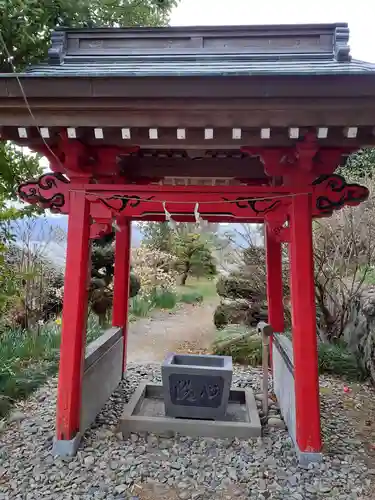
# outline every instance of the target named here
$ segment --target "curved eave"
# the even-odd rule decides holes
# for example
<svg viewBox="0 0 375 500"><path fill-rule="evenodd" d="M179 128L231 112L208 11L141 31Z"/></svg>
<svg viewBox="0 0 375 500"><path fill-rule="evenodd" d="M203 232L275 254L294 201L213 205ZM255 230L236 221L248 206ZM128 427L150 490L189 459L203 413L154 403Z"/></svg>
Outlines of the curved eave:
<svg viewBox="0 0 375 500"><path fill-rule="evenodd" d="M370 73L375 74L375 64L354 60L347 62L340 62L322 57L316 58L304 57L296 59L275 55L266 59L259 57L247 57L235 54L224 58L220 54L208 56L186 55L184 57L168 56L157 57L153 56L129 56L123 59L113 58L104 58L98 61L88 60L84 57L67 58L62 65L42 65L33 67L20 76L24 78L33 77L98 77L102 78L117 77L144 77L148 78L157 77L235 77L276 76L280 77L361 75Z"/></svg>
<svg viewBox="0 0 375 500"><path fill-rule="evenodd" d="M266 127L333 127L374 126L375 106L375 70L360 73L322 74L292 74L226 75L141 76L107 75L68 75L64 73L41 75L34 73L18 75L4 75L0 80L0 126L35 126L36 122L30 117L20 86L20 82L39 125L43 127L61 126L66 127L92 126L115 127Z"/></svg>
<svg viewBox="0 0 375 500"><path fill-rule="evenodd" d="M282 74L274 72L245 74L241 72L237 74L229 73L211 74L207 73L193 74L126 74L117 71L110 74L104 72L75 74L61 71L45 73L0 74L0 98L21 98L20 81L28 98L48 99L87 98L157 98L170 99L177 98L218 99L285 98L316 98L375 97L375 71L367 71L344 73L298 73Z"/></svg>

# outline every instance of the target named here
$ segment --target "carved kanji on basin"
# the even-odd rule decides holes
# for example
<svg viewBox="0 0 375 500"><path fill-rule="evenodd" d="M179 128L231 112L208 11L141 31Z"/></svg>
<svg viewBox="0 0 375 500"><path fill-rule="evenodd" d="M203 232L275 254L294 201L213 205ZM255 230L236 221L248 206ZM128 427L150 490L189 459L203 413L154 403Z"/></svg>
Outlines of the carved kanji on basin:
<svg viewBox="0 0 375 500"><path fill-rule="evenodd" d="M213 419L221 419L225 417L228 402L232 376L232 358L227 356L176 354L169 354L162 365L162 373L165 408L165 414L171 417Z"/></svg>

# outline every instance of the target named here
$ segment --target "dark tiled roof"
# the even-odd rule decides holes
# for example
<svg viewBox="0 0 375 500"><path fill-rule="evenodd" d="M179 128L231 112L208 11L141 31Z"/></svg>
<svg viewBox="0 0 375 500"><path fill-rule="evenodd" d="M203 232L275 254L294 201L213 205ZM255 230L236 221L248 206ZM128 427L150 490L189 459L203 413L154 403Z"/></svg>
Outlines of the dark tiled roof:
<svg viewBox="0 0 375 500"><path fill-rule="evenodd" d="M349 38L348 26L344 23L335 24L303 25L251 26L221 26L199 27L79 29L58 29L52 35L52 42L47 63L30 68L27 72L29 76L89 77L124 76L204 76L301 75L354 74L375 73L375 64L351 60L348 42Z"/></svg>
<svg viewBox="0 0 375 500"><path fill-rule="evenodd" d="M29 74L36 76L55 76L64 77L80 76L84 77L127 76L136 76L141 77L156 76L240 76L273 74L278 75L314 75L375 73L375 64L358 61L342 63L330 60L286 60L278 59L264 61L244 58L240 59L216 58L211 57L201 58L196 57L192 58L185 57L175 58L152 58L148 57L140 58L129 58L125 61L112 61L93 62L65 61L63 65L56 66L42 65L30 69Z"/></svg>

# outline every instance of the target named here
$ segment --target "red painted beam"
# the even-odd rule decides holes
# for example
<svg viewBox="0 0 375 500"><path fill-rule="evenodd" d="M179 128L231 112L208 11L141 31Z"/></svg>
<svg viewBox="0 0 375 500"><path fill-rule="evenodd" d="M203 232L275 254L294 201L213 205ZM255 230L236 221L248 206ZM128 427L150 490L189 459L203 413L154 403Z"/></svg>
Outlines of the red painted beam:
<svg viewBox="0 0 375 500"><path fill-rule="evenodd" d="M127 196L138 196L142 198L146 198L151 195L160 201L186 201L193 202L197 201L197 194L204 200L211 201L219 199L221 200L225 197L230 197L230 199L236 199L236 197L243 197L247 199L252 197L259 198L273 196L280 196L297 193L313 192L313 186L294 187L257 185L251 186L240 185L236 186L204 186L198 185L182 186L162 185L118 184L86 184L83 187L88 195L101 196L109 197L118 195Z"/></svg>
<svg viewBox="0 0 375 500"><path fill-rule="evenodd" d="M89 274L89 234L90 220L89 205L83 193L72 192L70 198L71 214L68 225L67 247L62 328L57 404L57 440L72 440L80 428L80 417L83 361L85 345L87 313Z"/></svg>
<svg viewBox="0 0 375 500"><path fill-rule="evenodd" d="M319 389L315 299L312 232L312 214L311 199L309 195L293 197L290 215L290 237L291 281L292 303L292 333L293 343L296 413L296 437L299 448L303 452L319 452L321 447Z"/></svg>
<svg viewBox="0 0 375 500"><path fill-rule="evenodd" d="M253 221L268 219L278 220L283 219L290 206L292 198L311 193L313 204L312 217L327 216L346 205L354 206L367 199L369 193L367 188L354 184L347 184L344 178L337 175L321 176L310 185L286 187L256 186L170 186L148 185L94 184L79 184L84 180L71 178L71 182L65 177L58 174L45 174L37 180L20 185L18 192L20 197L26 202L39 205L61 213L69 213L69 192L84 192L91 205L90 212L93 219L109 219L119 216L133 219L152 220L165 214L165 209L175 217L193 217L196 207L203 218L217 217L216 221L234 220Z"/></svg>
<svg viewBox="0 0 375 500"><path fill-rule="evenodd" d="M94 219L105 217L103 209L108 210L107 217L120 214L127 217L148 219L165 215L165 209L175 218L180 217L193 216L196 206L203 218L216 216L218 221L228 219L262 220L267 213L277 213L280 217L286 213L290 200L291 191L285 188L272 188L264 186L226 186L222 187L210 186L188 186L184 187L176 186L150 186L108 185L85 185L88 198L92 204L91 213Z"/></svg>

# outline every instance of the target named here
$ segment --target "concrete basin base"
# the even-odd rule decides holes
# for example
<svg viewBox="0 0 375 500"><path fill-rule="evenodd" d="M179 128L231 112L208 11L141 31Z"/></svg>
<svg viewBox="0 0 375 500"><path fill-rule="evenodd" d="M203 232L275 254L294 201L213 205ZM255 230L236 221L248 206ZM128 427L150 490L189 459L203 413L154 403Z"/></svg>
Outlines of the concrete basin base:
<svg viewBox="0 0 375 500"><path fill-rule="evenodd" d="M232 438L236 437L244 439L261 436L261 425L253 392L250 388L230 390L228 407L225 417L219 420L210 420L191 418L176 418L165 416L165 409L163 397L163 386L158 384L142 383L138 388L125 408L120 421L120 430L125 438L132 433L151 433L162 436L178 434L186 436L197 437Z"/></svg>

